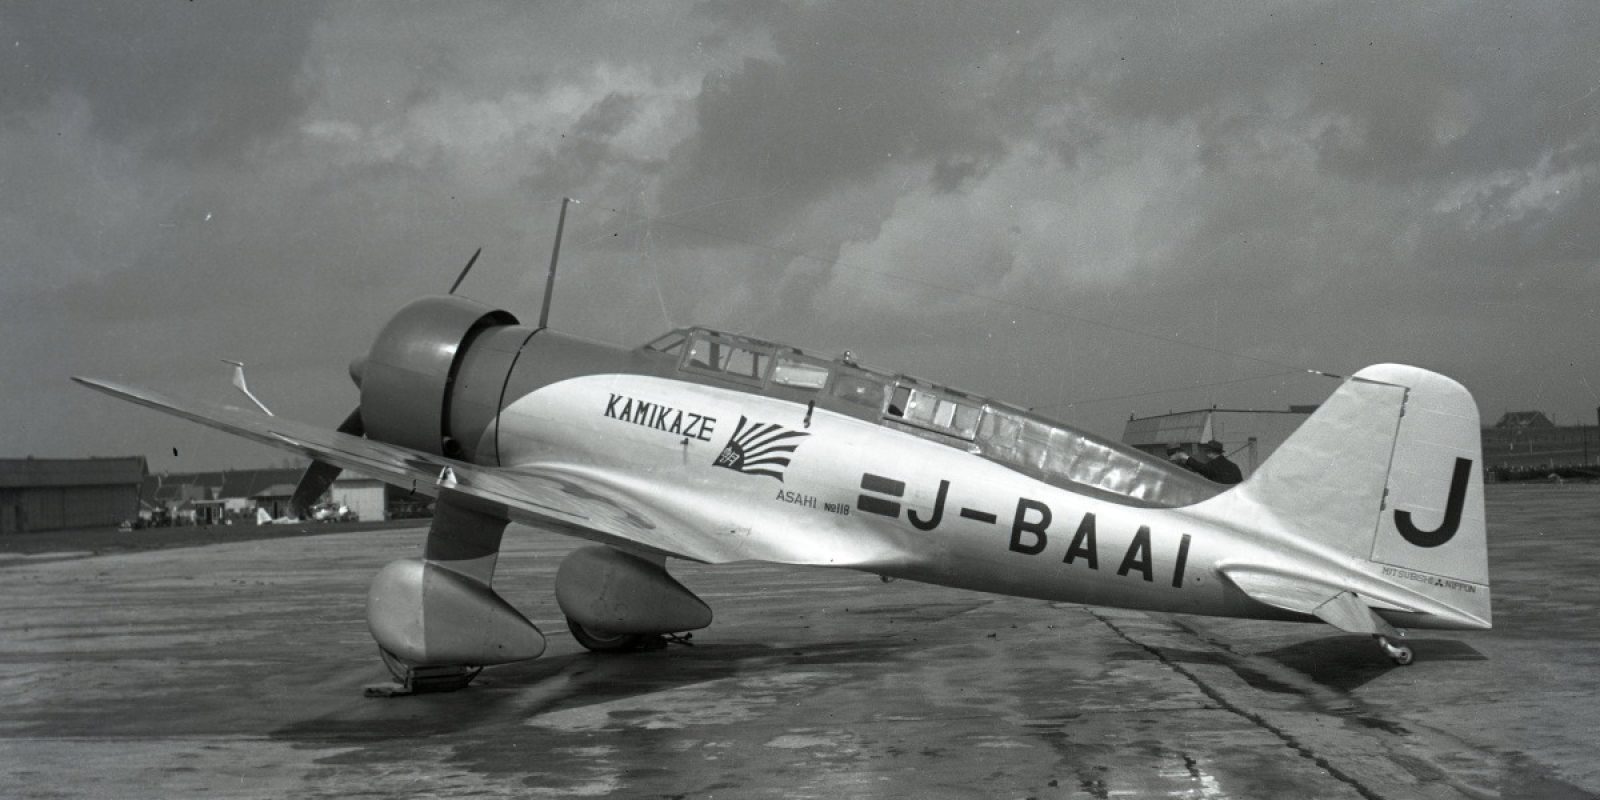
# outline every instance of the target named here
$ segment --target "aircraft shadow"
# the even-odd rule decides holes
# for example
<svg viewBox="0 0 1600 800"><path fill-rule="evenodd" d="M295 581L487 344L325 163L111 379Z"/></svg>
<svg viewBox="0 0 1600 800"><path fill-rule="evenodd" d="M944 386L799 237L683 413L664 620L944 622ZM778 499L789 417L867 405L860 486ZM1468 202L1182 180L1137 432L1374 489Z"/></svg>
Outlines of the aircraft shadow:
<svg viewBox="0 0 1600 800"><path fill-rule="evenodd" d="M1400 667L1389 660L1369 637L1341 635L1306 641L1259 654L1263 657L1302 673L1320 685L1344 692L1353 690ZM1178 665L1226 667L1254 689L1279 694L1305 695L1301 689L1249 666L1245 658L1226 652L1211 650L1160 648L1161 657ZM1467 644L1451 639L1407 639L1418 662L1487 660L1485 656Z"/></svg>
<svg viewBox="0 0 1600 800"><path fill-rule="evenodd" d="M1265 657L1304 674L1318 684L1342 691L1352 691L1393 670L1415 668L1397 666L1385 656L1369 636L1330 636L1301 642L1261 654ZM1466 643L1455 639L1406 639L1405 644L1412 648L1418 665L1432 662L1481 661L1488 658Z"/></svg>
<svg viewBox="0 0 1600 800"><path fill-rule="evenodd" d="M781 647L764 644L726 644L671 647L664 651L623 655L577 654L556 659L549 664L510 665L496 679L526 687L561 681L532 706L523 706L521 714L532 716L667 691L675 688L721 680L756 677L806 671L821 667L846 668L878 667L901 658L905 650L919 646L903 639L875 639L816 641Z"/></svg>
<svg viewBox="0 0 1600 800"><path fill-rule="evenodd" d="M713 644L625 654L572 653L488 669L466 690L389 699L358 698L358 702L342 702L327 712L283 726L269 733L272 738L301 743L366 742L414 739L469 731L487 726L516 723L539 715L648 695L719 680L779 675L824 667L845 668L880 668L887 662L900 660L921 645L897 637L856 640L816 641L781 647L759 643ZM351 686L352 697L360 691Z"/></svg>

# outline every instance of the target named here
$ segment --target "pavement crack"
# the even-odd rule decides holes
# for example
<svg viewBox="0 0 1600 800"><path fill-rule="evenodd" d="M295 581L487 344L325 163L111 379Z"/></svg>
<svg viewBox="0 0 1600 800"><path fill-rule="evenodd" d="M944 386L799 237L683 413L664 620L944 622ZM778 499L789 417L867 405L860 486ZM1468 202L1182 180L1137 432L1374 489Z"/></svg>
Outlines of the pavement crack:
<svg viewBox="0 0 1600 800"><path fill-rule="evenodd" d="M1297 737L1271 722L1261 715L1250 711L1231 701L1191 670L1169 657L1159 648L1137 640L1106 616L1091 610L1091 614L1120 638L1148 652L1167 667L1188 680L1221 708L1242 718L1280 740L1290 749L1325 771L1334 778L1350 787L1366 800L1387 800L1386 798L1350 774L1334 765Z"/></svg>

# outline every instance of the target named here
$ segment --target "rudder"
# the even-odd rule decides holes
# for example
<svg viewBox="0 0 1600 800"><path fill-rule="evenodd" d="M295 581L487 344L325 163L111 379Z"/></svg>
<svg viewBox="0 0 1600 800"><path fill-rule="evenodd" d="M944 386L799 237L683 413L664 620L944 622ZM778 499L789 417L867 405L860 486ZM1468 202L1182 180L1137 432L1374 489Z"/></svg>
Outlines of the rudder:
<svg viewBox="0 0 1600 800"><path fill-rule="evenodd" d="M1433 591L1424 592L1448 601L1463 587L1442 584L1463 582L1487 589L1489 582L1479 412L1473 399L1463 386L1443 376L1411 367L1382 365L1363 370L1357 376L1408 387L1408 397L1397 435L1388 482L1388 494L1369 559L1384 566L1386 576L1408 578L1396 572L1411 571L1436 579Z"/></svg>

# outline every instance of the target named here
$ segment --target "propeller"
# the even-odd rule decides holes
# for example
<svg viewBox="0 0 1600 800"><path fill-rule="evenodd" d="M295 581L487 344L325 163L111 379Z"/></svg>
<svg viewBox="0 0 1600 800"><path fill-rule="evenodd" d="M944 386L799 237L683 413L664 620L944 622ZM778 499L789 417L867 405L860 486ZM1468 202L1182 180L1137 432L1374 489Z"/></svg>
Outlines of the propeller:
<svg viewBox="0 0 1600 800"><path fill-rule="evenodd" d="M294 515L302 520L308 518L312 507L331 487L333 483L341 472L342 468L321 460L313 460L301 477L290 500L290 507ZM350 412L345 419L337 428L338 432L356 436L364 436L364 428L359 407Z"/></svg>
<svg viewBox="0 0 1600 800"><path fill-rule="evenodd" d="M290 511L299 519L309 519L312 508L331 487L342 471L342 467L320 460L313 460L302 475L290 499ZM336 429L340 433L361 437L365 435L365 426L359 405L345 417ZM364 354L352 360L349 366L349 375L356 386L360 388L367 359ZM481 246L473 254L450 288L449 293L453 295L477 260L482 251ZM242 375L235 380L242 381Z"/></svg>
<svg viewBox="0 0 1600 800"><path fill-rule="evenodd" d="M476 250L467 263L450 288L447 294L453 295L472 268L482 251L481 247Z"/></svg>

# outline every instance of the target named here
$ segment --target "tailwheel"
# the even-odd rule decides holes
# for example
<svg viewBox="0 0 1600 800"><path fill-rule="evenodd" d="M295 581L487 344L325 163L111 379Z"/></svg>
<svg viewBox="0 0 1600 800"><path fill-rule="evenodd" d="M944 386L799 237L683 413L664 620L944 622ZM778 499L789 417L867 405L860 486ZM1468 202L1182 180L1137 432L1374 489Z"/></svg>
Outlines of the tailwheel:
<svg viewBox="0 0 1600 800"><path fill-rule="evenodd" d="M1411 648L1407 646L1392 644L1385 636L1376 636L1377 641L1391 660L1399 666L1406 666L1412 664L1414 659L1414 654Z"/></svg>
<svg viewBox="0 0 1600 800"><path fill-rule="evenodd" d="M593 652L612 653L631 652L636 650L647 649L651 643L659 638L643 634L612 633L585 627L570 617L566 617L566 622L575 640L583 647Z"/></svg>
<svg viewBox="0 0 1600 800"><path fill-rule="evenodd" d="M427 666L414 665L379 646L379 652L385 666L394 680L392 684L381 684L366 687L365 694L370 697L390 697L424 693L455 691L466 687L482 671L481 667L461 665Z"/></svg>

